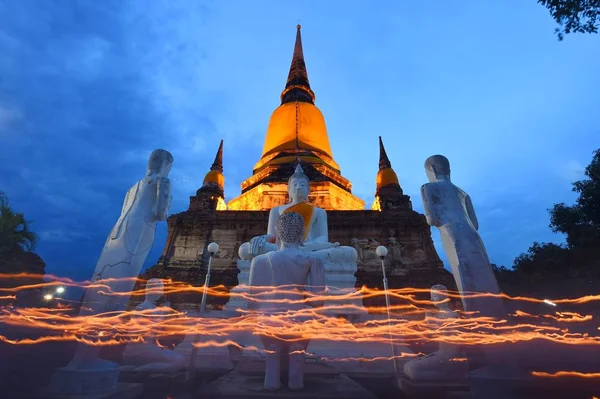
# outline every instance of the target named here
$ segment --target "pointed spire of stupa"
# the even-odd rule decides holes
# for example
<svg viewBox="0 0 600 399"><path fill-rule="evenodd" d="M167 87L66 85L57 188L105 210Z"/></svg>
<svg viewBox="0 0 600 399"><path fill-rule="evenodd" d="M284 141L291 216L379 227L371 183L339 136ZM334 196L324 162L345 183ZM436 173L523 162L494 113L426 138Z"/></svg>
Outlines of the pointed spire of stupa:
<svg viewBox="0 0 600 399"><path fill-rule="evenodd" d="M211 167L212 172L213 171L218 171L223 174L223 140L221 140L220 143L215 159Z"/></svg>
<svg viewBox="0 0 600 399"><path fill-rule="evenodd" d="M399 185L399 182L397 176L395 172L392 168L391 163L388 157L383 144L381 136L379 136L379 147L380 151L379 164L379 169L376 180L377 189L393 184Z"/></svg>
<svg viewBox="0 0 600 399"><path fill-rule="evenodd" d="M216 184L224 189L223 161L223 140L221 140L220 144L213 163L209 172L205 176L203 183L205 185L211 183Z"/></svg>
<svg viewBox="0 0 600 399"><path fill-rule="evenodd" d="M383 144L381 136L379 136L379 148L380 152L379 161L379 170L387 169L392 167Z"/></svg>
<svg viewBox="0 0 600 399"><path fill-rule="evenodd" d="M296 101L314 103L315 99L314 92L311 90L306 68L302 45L301 30L301 26L297 24L297 31L292 61L285 88L281 95L281 104Z"/></svg>

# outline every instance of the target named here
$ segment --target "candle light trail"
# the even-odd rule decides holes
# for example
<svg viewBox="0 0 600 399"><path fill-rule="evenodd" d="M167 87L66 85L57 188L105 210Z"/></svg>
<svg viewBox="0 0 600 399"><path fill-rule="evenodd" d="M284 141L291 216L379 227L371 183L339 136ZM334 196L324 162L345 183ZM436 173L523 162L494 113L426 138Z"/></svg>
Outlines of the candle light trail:
<svg viewBox="0 0 600 399"><path fill-rule="evenodd" d="M419 297L429 293L429 289L388 289L389 306L366 306L369 314L385 316L355 323L329 315L330 307L314 308L310 307L268 316L241 310L239 316L226 319L195 316L166 307L141 311L131 310L90 314L84 308L81 312L68 304L56 303L53 294L45 294L49 298L44 307L17 307L0 305L0 323L13 327L35 329L36 335L18 339L0 335L0 341L13 345L32 345L48 342L62 342L75 341L98 346L113 346L132 342L141 343L150 334L158 340L168 337L192 335L194 348L238 346L235 337L240 334L275 336L287 335L331 342L353 342L357 344L408 345L427 342L444 342L464 346L479 346L543 341L559 345L582 346L600 349L600 337L593 316L581 313L564 311L538 314L516 310L504 319L497 319L481 316L476 313L457 312L460 318L446 320L433 327L425 320L425 315L433 309L433 302ZM15 299L18 293L32 288L57 292L58 287L74 287L97 289L107 295L130 295L136 299L145 294L147 290L135 290L130 293L112 293L104 282L78 282L53 276L48 282L0 289L8 301ZM199 287L165 279L164 294L201 294L206 291L206 296L220 298L238 296L246 300L252 299L249 293L230 293L225 286ZM357 305L340 305L345 299L355 299L358 295L371 300L384 300L385 291L363 287L357 292L349 291L335 297L335 314L358 309ZM258 296L253 299L291 305L306 302L329 300L328 296L305 292L306 300L272 299ZM357 361L375 362L420 355L401 353L386 357L350 357L328 361ZM576 306L600 300L600 295L578 298L554 300L553 302ZM502 297L516 303L544 304L545 300L523 297ZM300 287L271 287L272 291L290 293ZM0 278L25 279L32 276L22 275L0 275ZM572 330L572 327L590 327L595 333ZM450 298L460 298L457 293L449 292ZM263 350L247 346L245 350ZM452 361L467 361L463 357Z"/></svg>

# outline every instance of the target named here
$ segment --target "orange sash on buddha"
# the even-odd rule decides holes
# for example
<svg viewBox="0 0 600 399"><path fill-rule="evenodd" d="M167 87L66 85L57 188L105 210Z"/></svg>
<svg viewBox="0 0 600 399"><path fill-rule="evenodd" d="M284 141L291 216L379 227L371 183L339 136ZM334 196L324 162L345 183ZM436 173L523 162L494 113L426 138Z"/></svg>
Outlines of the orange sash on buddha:
<svg viewBox="0 0 600 399"><path fill-rule="evenodd" d="M300 202L300 203L290 206L281 213L294 212L300 214L304 220L304 235L303 239L306 240L308 236L310 230L309 229L314 209L314 206L309 204L305 202Z"/></svg>

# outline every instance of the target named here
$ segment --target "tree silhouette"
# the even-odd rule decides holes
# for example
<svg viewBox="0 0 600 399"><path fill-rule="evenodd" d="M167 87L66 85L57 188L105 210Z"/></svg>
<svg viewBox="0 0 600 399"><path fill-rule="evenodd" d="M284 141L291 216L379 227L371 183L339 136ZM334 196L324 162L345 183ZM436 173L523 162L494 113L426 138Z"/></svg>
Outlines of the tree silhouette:
<svg viewBox="0 0 600 399"><path fill-rule="evenodd" d="M577 192L579 196L574 205L568 206L563 203L557 204L550 210L551 219L550 226L553 231L566 234L567 238L567 244L572 248L579 248L600 245L600 149L594 152L594 156L590 164L586 167L585 174L587 179L575 182L572 191Z"/></svg>
<svg viewBox="0 0 600 399"><path fill-rule="evenodd" d="M598 20L600 17L600 0L538 0L538 3L543 5L547 8L554 19L560 26L560 28L556 28L555 32L557 33L559 40L563 40L565 34L576 33L598 33Z"/></svg>
<svg viewBox="0 0 600 399"><path fill-rule="evenodd" d="M31 222L26 220L23 213L14 212L10 205L8 200L4 193L0 192L0 261L7 261L12 259L17 253L32 251L37 241L37 235L31 229Z"/></svg>
<svg viewBox="0 0 600 399"><path fill-rule="evenodd" d="M573 191L580 195L572 206L562 203L556 204L549 210L550 216L550 227L554 233L565 233L567 244L542 243L534 242L526 254L522 254L515 259L513 268L516 272L534 279L553 279L583 277L592 277L600 274L600 149L593 152L593 160L586 168L585 173L586 179L573 183Z"/></svg>

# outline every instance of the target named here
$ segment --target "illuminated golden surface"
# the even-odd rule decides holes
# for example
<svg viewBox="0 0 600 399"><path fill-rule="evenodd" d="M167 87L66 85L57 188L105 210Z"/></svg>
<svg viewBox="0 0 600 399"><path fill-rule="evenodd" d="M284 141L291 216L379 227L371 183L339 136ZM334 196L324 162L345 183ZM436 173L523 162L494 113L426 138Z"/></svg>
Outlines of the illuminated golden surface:
<svg viewBox="0 0 600 399"><path fill-rule="evenodd" d="M204 179L203 184L208 183L213 183L217 184L221 187L224 187L224 175L220 172L215 170L211 170L206 174Z"/></svg>
<svg viewBox="0 0 600 399"><path fill-rule="evenodd" d="M296 150L296 130L298 133L298 148L322 153L332 160L328 162L334 169L339 170L339 167L333 160L324 117L320 110L313 104L302 102L285 103L280 106L273 112L268 127L263 152L261 158L284 150ZM260 160L255 169L259 168Z"/></svg>
<svg viewBox="0 0 600 399"><path fill-rule="evenodd" d="M376 178L376 185L377 189L392 184L399 184L398 178L395 172L392 168L386 168L378 171Z"/></svg>
<svg viewBox="0 0 600 399"><path fill-rule="evenodd" d="M379 196L376 196L371 208L371 210L376 211L381 211L381 202Z"/></svg>
<svg viewBox="0 0 600 399"><path fill-rule="evenodd" d="M267 184L260 184L245 192L228 202L228 210L250 210L254 211L265 210L288 203L288 187L287 183L271 183ZM308 202L313 205L326 210L365 210L365 201L342 189L333 183L327 181L325 182L310 182L310 192Z"/></svg>
<svg viewBox="0 0 600 399"><path fill-rule="evenodd" d="M225 201L222 197L219 197L217 200L217 205L216 210L219 211L223 211L227 210L227 205Z"/></svg>

